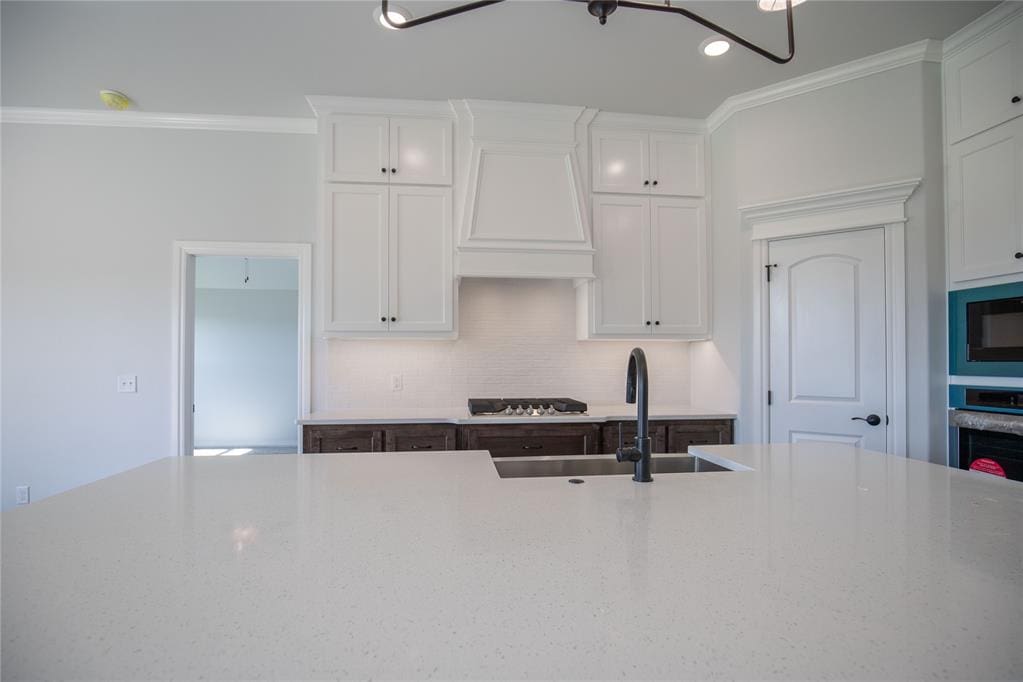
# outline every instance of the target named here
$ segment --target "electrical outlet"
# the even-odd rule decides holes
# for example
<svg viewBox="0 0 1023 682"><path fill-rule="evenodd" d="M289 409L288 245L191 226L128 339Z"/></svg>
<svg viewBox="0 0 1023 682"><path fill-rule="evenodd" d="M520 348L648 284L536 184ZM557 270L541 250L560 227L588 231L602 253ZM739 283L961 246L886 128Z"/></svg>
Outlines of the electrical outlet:
<svg viewBox="0 0 1023 682"><path fill-rule="evenodd" d="M117 378L117 391L121 393L137 393L137 375L119 375Z"/></svg>
<svg viewBox="0 0 1023 682"><path fill-rule="evenodd" d="M30 500L30 486L26 485L16 486L16 504L21 505L29 504Z"/></svg>
<svg viewBox="0 0 1023 682"><path fill-rule="evenodd" d="M403 391L403 376L400 374L395 374L391 376L391 385L392 391Z"/></svg>

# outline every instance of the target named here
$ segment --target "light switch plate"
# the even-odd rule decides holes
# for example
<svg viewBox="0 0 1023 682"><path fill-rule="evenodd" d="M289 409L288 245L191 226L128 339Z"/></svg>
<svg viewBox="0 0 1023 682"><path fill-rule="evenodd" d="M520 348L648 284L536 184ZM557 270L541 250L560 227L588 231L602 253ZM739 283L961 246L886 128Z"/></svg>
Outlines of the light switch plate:
<svg viewBox="0 0 1023 682"><path fill-rule="evenodd" d="M29 504L30 500L30 486L26 485L16 486L16 504L21 505Z"/></svg>
<svg viewBox="0 0 1023 682"><path fill-rule="evenodd" d="M393 374L391 377L391 385L392 391L403 391L403 375L399 374Z"/></svg>
<svg viewBox="0 0 1023 682"><path fill-rule="evenodd" d="M119 375L117 378L117 391L121 393L137 393L137 375Z"/></svg>

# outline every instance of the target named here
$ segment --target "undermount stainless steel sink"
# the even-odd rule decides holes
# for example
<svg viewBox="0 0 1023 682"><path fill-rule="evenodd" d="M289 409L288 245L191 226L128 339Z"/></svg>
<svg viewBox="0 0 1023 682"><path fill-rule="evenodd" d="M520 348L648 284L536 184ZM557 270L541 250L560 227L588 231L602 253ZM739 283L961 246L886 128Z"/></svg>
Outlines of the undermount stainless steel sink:
<svg viewBox="0 0 1023 682"><path fill-rule="evenodd" d="M548 477L574 477L604 475L633 475L634 467L632 462L618 462L615 455L579 455L577 456L545 456L493 458L494 465L501 478ZM731 471L732 470L714 463L691 455L652 455L652 474L690 473Z"/></svg>

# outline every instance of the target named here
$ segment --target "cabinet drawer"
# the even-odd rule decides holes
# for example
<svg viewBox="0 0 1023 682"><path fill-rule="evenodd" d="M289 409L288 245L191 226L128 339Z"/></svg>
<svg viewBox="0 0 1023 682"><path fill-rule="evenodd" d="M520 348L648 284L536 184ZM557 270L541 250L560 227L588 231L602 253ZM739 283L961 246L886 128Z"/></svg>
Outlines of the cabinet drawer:
<svg viewBox="0 0 1023 682"><path fill-rule="evenodd" d="M303 451L309 453L373 452L377 452L383 450L383 430L358 426L351 427L341 426L306 426L303 430Z"/></svg>
<svg viewBox="0 0 1023 682"><path fill-rule="evenodd" d="M389 452L424 451L443 451L456 449L456 427L452 425L434 424L424 425L392 426L386 427L384 436L385 450Z"/></svg>
<svg viewBox="0 0 1023 682"><path fill-rule="evenodd" d="M552 456L596 454L599 448L600 428L596 425L571 425L527 426L510 425L479 426L467 427L464 432L464 443L462 449L475 450L488 450L493 457Z"/></svg>
<svg viewBox="0 0 1023 682"><path fill-rule="evenodd" d="M668 425L667 430L667 451L671 453L683 453L688 452L688 448L693 445L732 444L732 421L700 421L699 422L679 423Z"/></svg>
<svg viewBox="0 0 1023 682"><path fill-rule="evenodd" d="M614 454L617 450L619 439L619 424L623 425L621 432L624 444L628 446L633 444L637 430L635 421L628 422L611 422L604 425L602 429L602 451L606 454ZM665 453L667 441L666 434L666 427L655 422L650 422L650 436L652 440L652 453Z"/></svg>

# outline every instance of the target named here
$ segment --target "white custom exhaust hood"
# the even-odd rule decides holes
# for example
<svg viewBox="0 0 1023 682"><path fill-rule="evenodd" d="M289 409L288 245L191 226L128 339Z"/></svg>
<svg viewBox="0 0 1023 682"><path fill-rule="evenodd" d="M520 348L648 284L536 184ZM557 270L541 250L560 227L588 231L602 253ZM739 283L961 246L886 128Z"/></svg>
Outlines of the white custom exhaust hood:
<svg viewBox="0 0 1023 682"><path fill-rule="evenodd" d="M463 277L546 278L594 278L594 258L584 172L587 160L587 128L596 111L579 107L473 100L452 101L457 117L459 164L463 169L456 186L456 204L460 209L457 222L456 275Z"/></svg>

